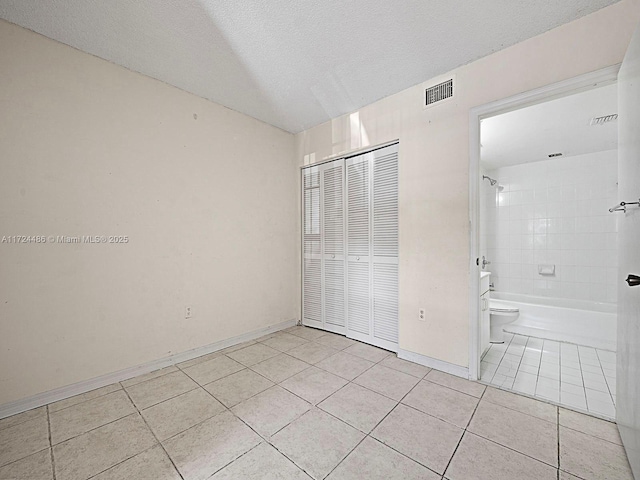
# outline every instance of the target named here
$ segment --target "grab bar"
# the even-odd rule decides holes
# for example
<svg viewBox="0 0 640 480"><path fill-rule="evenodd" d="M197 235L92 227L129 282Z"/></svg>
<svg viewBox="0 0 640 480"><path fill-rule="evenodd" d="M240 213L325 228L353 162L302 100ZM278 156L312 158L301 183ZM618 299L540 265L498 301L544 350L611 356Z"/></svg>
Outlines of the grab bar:
<svg viewBox="0 0 640 480"><path fill-rule="evenodd" d="M609 212L613 213L614 212L621 211L626 213L626 206L629 205L636 205L640 206L640 199L636 202L626 202L622 201L617 205L609 209Z"/></svg>

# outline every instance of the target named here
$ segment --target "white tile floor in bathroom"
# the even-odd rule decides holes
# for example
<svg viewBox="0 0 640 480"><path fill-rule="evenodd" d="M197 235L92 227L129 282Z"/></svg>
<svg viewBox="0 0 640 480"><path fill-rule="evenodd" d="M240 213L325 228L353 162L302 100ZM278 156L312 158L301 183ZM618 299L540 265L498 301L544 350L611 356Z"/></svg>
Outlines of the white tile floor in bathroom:
<svg viewBox="0 0 640 480"><path fill-rule="evenodd" d="M481 364L481 381L498 387L532 396L574 409L610 419L615 419L616 383L616 353L579 345L505 333L505 342L501 344L492 344L483 357Z"/></svg>

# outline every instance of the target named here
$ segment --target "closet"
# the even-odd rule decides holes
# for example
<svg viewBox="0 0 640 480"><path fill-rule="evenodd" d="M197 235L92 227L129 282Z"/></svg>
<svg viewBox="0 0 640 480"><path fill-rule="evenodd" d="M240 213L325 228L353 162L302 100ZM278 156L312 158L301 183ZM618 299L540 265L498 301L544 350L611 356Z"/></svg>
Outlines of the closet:
<svg viewBox="0 0 640 480"><path fill-rule="evenodd" d="M302 169L303 207L303 324L333 332L394 351L398 350L398 143L367 152L334 160Z"/></svg>

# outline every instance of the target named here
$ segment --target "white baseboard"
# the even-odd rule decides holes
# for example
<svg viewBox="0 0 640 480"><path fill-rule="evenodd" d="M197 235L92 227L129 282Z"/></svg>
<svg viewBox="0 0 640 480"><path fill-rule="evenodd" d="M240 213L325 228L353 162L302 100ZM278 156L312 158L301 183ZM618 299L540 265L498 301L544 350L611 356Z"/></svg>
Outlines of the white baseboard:
<svg viewBox="0 0 640 480"><path fill-rule="evenodd" d="M423 355L413 352L401 349L399 349L397 353L398 358L410 361L416 363L463 378L468 379L469 377L469 372L468 368Z"/></svg>
<svg viewBox="0 0 640 480"><path fill-rule="evenodd" d="M128 368L58 388L8 403L0 405L0 419L7 417L54 402L122 381L201 356L232 346L255 339L270 333L296 325L297 320L293 319L227 339L208 345Z"/></svg>

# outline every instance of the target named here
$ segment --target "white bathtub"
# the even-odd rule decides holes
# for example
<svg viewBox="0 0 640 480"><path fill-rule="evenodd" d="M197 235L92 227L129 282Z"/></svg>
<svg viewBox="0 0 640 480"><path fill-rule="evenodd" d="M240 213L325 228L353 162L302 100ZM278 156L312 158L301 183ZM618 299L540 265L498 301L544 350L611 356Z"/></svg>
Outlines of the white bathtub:
<svg viewBox="0 0 640 480"><path fill-rule="evenodd" d="M559 299L498 292L491 292L491 298L498 299L503 303L519 307L520 315L516 321L504 327L504 331L519 334L573 343L607 350L616 351L617 310L615 304L576 300Z"/></svg>

